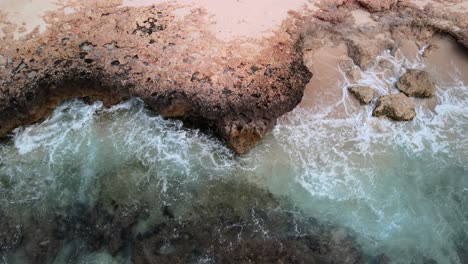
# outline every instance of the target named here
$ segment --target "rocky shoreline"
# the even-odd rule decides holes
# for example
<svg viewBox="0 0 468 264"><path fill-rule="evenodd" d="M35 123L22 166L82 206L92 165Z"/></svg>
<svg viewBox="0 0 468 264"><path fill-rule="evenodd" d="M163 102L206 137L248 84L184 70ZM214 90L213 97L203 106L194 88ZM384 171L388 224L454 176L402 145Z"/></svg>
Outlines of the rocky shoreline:
<svg viewBox="0 0 468 264"><path fill-rule="evenodd" d="M62 10L48 12L46 21L50 25L45 33L33 31L20 40L15 39L12 31L4 30L5 36L0 41L0 136L4 136L16 127L36 122L48 116L56 105L67 98L79 97L104 101L107 106L133 96L141 97L148 106L164 117L181 119L191 126L209 129L222 138L236 153L245 153L273 128L278 117L290 111L301 101L305 87L312 76L304 62L304 53L315 50L328 41L335 43L343 42L347 46L349 56L357 66L364 69L374 62L375 57L384 49L394 49L402 44L395 40L407 38L424 40L435 34L444 33L453 37L464 46L468 46L467 19L461 14L428 7L421 10L409 1L331 1L322 3L319 11L308 14L291 13L272 37L252 40L249 46L243 41L222 41L206 29L206 15L201 9L181 18L176 14L179 7L175 4L161 4L144 7L120 7L117 0L99 4L94 2L75 4L73 13L67 14ZM352 12L364 7L371 13L368 23L358 24Z"/></svg>
<svg viewBox="0 0 468 264"><path fill-rule="evenodd" d="M348 87L349 93L353 95L361 105L372 105L374 109L373 116L386 118L396 121L411 121L415 116L415 101L410 97L419 98L434 98L436 88L434 82L429 74L423 70L410 68L406 68L404 74L395 72L392 64L387 61L378 59L385 50L394 55L404 49L410 49L422 52L422 57L427 57L438 46L429 43L431 39L438 36L454 40L466 49L468 48L467 37L468 20L465 11L444 10L442 3L427 1L427 5L421 8L413 1L379 1L364 0L360 1L336 1L324 6L321 10L309 17L305 18L304 51L307 64L313 64L312 55L325 47L336 47L341 45L345 47L347 54L341 61L339 66L350 83ZM394 86L385 93L379 92L374 87L358 84L361 77L360 72L367 70L372 67L383 73L391 75L397 79Z"/></svg>
<svg viewBox="0 0 468 264"><path fill-rule="evenodd" d="M19 41L7 37L0 41L0 78L1 82L0 107L0 135L4 135L16 127L36 122L48 116L56 105L67 98L82 97L102 100L107 104L112 104L133 96L140 97L152 109L165 117L181 119L197 127L209 128L227 141L228 145L238 153L245 153L274 126L277 118L286 112L291 111L300 101L305 86L312 76L302 62L302 52L299 34L282 32L269 39L263 40L260 44L267 47L259 52L250 50L241 44L224 42L217 39L209 32L203 29L203 15L192 15L183 20L174 18L174 6L161 4L153 7L104 7L96 9L85 6L75 13L67 16L50 14L60 21L53 23L45 33Z"/></svg>

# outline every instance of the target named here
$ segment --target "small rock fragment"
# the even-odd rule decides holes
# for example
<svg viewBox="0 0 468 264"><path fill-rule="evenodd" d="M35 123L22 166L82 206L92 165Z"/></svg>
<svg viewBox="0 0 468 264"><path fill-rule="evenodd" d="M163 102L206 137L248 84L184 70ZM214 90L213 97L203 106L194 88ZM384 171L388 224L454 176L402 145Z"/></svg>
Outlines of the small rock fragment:
<svg viewBox="0 0 468 264"><path fill-rule="evenodd" d="M366 105L370 103L374 97L374 90L371 88L367 86L355 86L353 87L349 87L348 89L352 95L356 97L359 101L361 105Z"/></svg>
<svg viewBox="0 0 468 264"><path fill-rule="evenodd" d="M374 109L373 116L378 117L386 117L396 121L409 121L413 119L416 115L415 109L415 105L413 101L405 95L401 93L393 94L380 97L377 102L376 108Z"/></svg>

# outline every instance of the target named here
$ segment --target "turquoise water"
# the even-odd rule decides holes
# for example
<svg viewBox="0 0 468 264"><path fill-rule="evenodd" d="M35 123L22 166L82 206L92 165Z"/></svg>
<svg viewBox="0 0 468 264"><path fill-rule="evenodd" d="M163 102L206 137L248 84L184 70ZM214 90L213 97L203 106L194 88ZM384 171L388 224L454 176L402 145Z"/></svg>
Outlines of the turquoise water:
<svg viewBox="0 0 468 264"><path fill-rule="evenodd" d="M234 208L266 208L268 212L283 210L299 211L320 221L348 228L366 255L363 262L370 262L370 256L384 254L395 263L421 263L432 260L442 263L466 263L468 254L468 88L455 74L450 81L438 81L436 106L432 109L418 100L417 117L413 122L397 123L371 117L371 107L356 107L346 93L337 96L337 105L316 112L301 106L279 120L279 125L253 150L245 156L236 156L214 137L195 130L185 129L181 121L165 120L147 109L137 97L106 110L100 101L90 105L78 100L70 100L58 107L50 118L39 124L16 130L11 138L3 141L0 146L0 209L3 214L22 223L38 219L47 219L54 214L68 214L69 207L91 207L104 203L106 209L116 201L123 204L128 214L143 206L147 216L132 228L145 231L149 225L161 218L161 207L171 209L162 213L182 220L203 210L193 204L206 205L223 199ZM83 250L73 258L76 263L131 263L130 258L124 253L112 254L100 248L96 251ZM383 79L375 74L379 69L375 68L363 73L363 83L375 85L384 92L395 92L387 87L395 78ZM84 245L84 241L68 241L58 252L52 263L68 263L73 251ZM4 263L27 263L24 252L3 253ZM395 75L401 75L410 62L397 59L389 54L382 54L384 58L391 59L397 69ZM288 202L265 202L267 195L247 185L266 190ZM246 210L247 221L257 228L262 227L254 213ZM329 114L341 104L347 112L339 118ZM212 263L208 253L197 259L198 263ZM412 62L411 67L426 67L419 62ZM268 231L253 228L266 237ZM168 245L160 250L171 252L172 248ZM347 82L337 84L345 90Z"/></svg>

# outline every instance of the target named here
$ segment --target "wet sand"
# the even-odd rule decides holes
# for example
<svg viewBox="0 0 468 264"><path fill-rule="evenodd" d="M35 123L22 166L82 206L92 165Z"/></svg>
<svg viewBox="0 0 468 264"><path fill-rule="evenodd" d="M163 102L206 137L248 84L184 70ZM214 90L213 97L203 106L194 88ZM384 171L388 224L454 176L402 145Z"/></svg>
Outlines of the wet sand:
<svg viewBox="0 0 468 264"><path fill-rule="evenodd" d="M434 74L439 80L448 81L453 79L453 75L455 75L466 84L468 84L468 51L465 50L449 37L438 35L436 35L428 41L429 49L428 53L424 60L428 65L432 74Z"/></svg>
<svg viewBox="0 0 468 264"><path fill-rule="evenodd" d="M323 112L323 109L330 109L329 113L333 116L342 116L345 112L343 106L340 102L342 100L343 92L342 86L345 81L345 77L339 66L341 61L348 60L346 46L343 44L335 46L327 46L319 49L310 54L305 54L306 63L314 74L311 81L306 88L303 99L299 106L305 108L309 109L313 112Z"/></svg>
<svg viewBox="0 0 468 264"><path fill-rule="evenodd" d="M340 65L347 62L353 65L352 60L348 57L346 47L343 43L339 44L329 43L318 49L309 52L304 55L306 64L314 74L312 79L306 88L303 99L298 106L317 113L328 113L325 118L346 118L362 110L365 106L360 106L358 102L347 90L347 86L358 85L365 85L364 76L353 80L342 71ZM429 72L439 88L457 84L453 80L460 80L464 85L468 85L468 53L449 36L435 35L424 43L412 40L404 40L395 52L395 58L407 60L411 64L424 63L424 69ZM386 78L397 80L403 72L394 72L377 65L380 59L376 58L372 67L367 72L382 76ZM417 104L433 111L438 104L440 100L437 96L429 99L422 99L414 98ZM379 95L383 95L397 92L393 83L388 83L383 88L385 92ZM366 75L366 71L362 71L354 64L356 72L361 73L356 76ZM384 55L380 61L386 60Z"/></svg>

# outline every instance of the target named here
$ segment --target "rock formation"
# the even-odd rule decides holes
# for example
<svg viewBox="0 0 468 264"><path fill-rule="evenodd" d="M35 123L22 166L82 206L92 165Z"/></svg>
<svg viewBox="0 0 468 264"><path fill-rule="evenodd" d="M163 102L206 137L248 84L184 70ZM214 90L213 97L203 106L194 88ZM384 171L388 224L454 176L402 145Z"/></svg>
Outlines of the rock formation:
<svg viewBox="0 0 468 264"><path fill-rule="evenodd" d="M45 34L32 33L20 41L6 35L0 43L0 136L4 136L17 126L30 124L46 117L59 102L72 97L84 97L102 100L108 105L132 96L139 96L155 111L166 117L177 118L197 127L208 128L226 140L229 146L239 153L244 153L256 144L275 124L278 117L291 110L300 102L305 86L312 76L302 61L301 37L291 25L269 38L257 40L250 44L221 41L205 28L206 24L203 12L195 13L180 19L174 13L178 6L164 4L142 7L97 6L84 4L76 8L77 12L65 15L60 11L50 13L51 21Z"/></svg>
<svg viewBox="0 0 468 264"><path fill-rule="evenodd" d="M424 71L415 69L409 69L398 81L396 85L398 89L408 96L414 97L427 98L435 96L436 87L434 82L428 73Z"/></svg>
<svg viewBox="0 0 468 264"><path fill-rule="evenodd" d="M377 102L376 107L373 112L373 116L378 117L386 117L396 121L409 121L413 119L416 115L415 109L415 105L413 101L405 95L401 93L393 94L380 97Z"/></svg>
<svg viewBox="0 0 468 264"><path fill-rule="evenodd" d="M329 1L322 4L322 9L310 15L293 13L272 36L246 42L221 40L210 31L205 11L193 8L190 14L182 17L178 13L180 6L171 2L143 7L122 7L119 0L102 2L88 1L74 1L74 12L68 13L63 10L51 11L46 15L47 31L43 33L35 30L19 40L13 37L12 29L4 29L0 45L0 136L4 136L16 127L33 123L45 118L59 102L72 97L86 97L92 100L102 100L108 105L132 96L141 97L151 108L165 117L182 119L190 125L209 129L225 140L230 147L239 153L246 153L274 126L278 117L293 109L301 100L305 86L312 76L303 62L303 51L312 50L328 42L346 44L349 56L364 70L375 62L375 57L384 49L397 49L402 39L411 38L423 41L440 32L449 35L468 48L468 20L463 13L440 8L441 3L435 2L422 9L410 1L385 0ZM352 12L361 7L375 13L358 25ZM359 79L357 69L346 73Z"/></svg>

